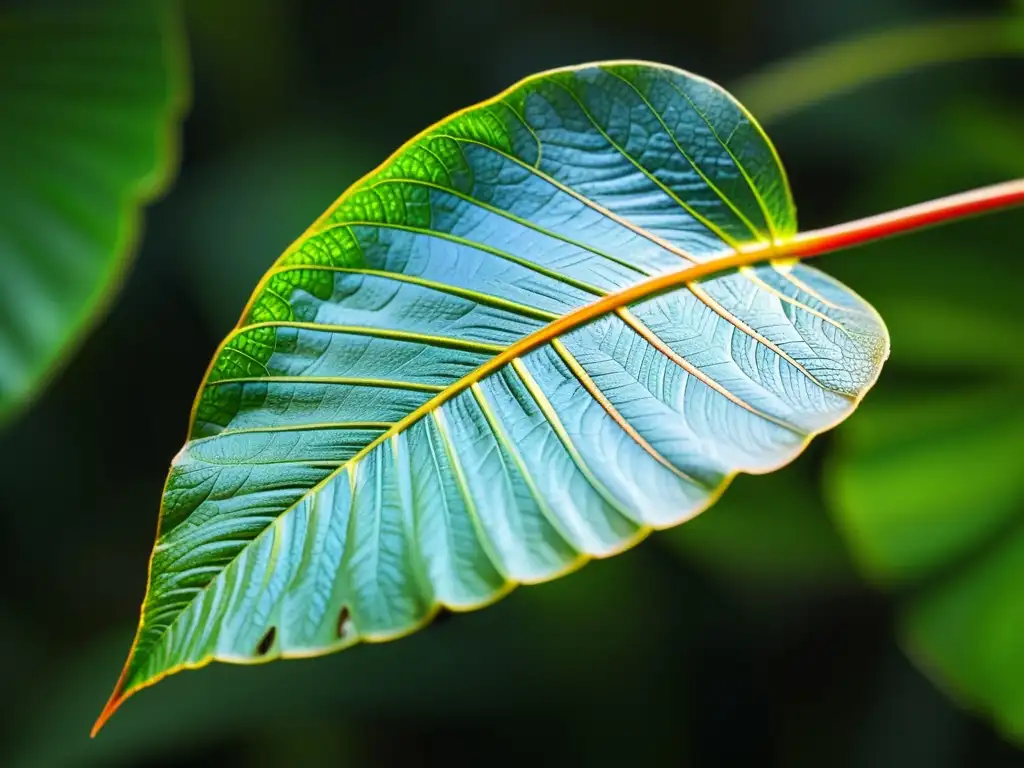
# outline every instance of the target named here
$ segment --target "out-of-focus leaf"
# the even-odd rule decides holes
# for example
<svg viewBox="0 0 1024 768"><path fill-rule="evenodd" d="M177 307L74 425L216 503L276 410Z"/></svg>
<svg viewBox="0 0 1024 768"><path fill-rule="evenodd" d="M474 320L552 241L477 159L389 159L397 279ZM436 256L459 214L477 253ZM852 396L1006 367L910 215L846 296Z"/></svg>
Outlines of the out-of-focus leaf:
<svg viewBox="0 0 1024 768"><path fill-rule="evenodd" d="M967 704L988 714L1010 733L1024 740L1024 603L1017 597L1024 578L1024 410L1020 406L1020 383L996 390L986 387L948 394L876 395L844 432L832 473L832 495L839 522L866 571L886 586L907 591L901 623L912 656Z"/></svg>
<svg viewBox="0 0 1024 768"><path fill-rule="evenodd" d="M967 705L992 717L1003 730L1024 746L1024 652L1021 640L1024 635L1024 601L1018 598L1024 575L1024 497L1018 499L1018 514L1015 526L998 535L977 562L931 588L909 606L903 620L904 644L921 667L930 672ZM1020 452L1024 439L1021 432L1015 448Z"/></svg>
<svg viewBox="0 0 1024 768"><path fill-rule="evenodd" d="M1024 436L1024 411L1015 405L1020 393L1013 388L995 392L983 389L947 394L877 395L857 423L844 431L833 487L843 529L867 569L887 582L905 582L924 578L965 557L1018 517L1024 502L1024 476L1020 464L1020 450Z"/></svg>
<svg viewBox="0 0 1024 768"><path fill-rule="evenodd" d="M747 112L716 85L659 65L617 62L542 73L425 131L344 195L284 255L258 286L240 323L219 350L195 404L189 442L176 457L167 484L140 631L101 724L125 696L180 669L219 660L247 663L326 653L358 643L399 638L427 624L441 607L464 611L493 603L517 583L543 582L634 545L652 529L676 525L709 506L737 472L767 473L796 458L812 437L849 415L876 378L889 348L884 324L864 300L810 266L771 264L733 268L797 234L793 204L777 154Z"/></svg>
<svg viewBox="0 0 1024 768"><path fill-rule="evenodd" d="M172 6L162 0L96 0L87 4L41 0L0 8L0 420L29 399L101 313L115 291L138 234L141 207L164 188L176 165L176 135L187 92L183 40Z"/></svg>

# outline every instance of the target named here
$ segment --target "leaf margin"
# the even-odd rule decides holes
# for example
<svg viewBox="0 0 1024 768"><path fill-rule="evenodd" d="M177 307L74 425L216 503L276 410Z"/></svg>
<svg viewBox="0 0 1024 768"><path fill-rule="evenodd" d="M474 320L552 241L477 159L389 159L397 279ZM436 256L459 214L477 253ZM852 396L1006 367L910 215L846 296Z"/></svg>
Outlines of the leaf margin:
<svg viewBox="0 0 1024 768"><path fill-rule="evenodd" d="M801 245L799 231L781 239L770 224L772 239L732 245L723 241L723 254L668 273L657 274L625 288L602 295L520 339L444 389L399 420L305 492L253 538L248 547L311 494L338 477L353 464L448 401L527 352L560 337L564 333L634 302L728 271L769 262L785 268L821 252L805 252L802 248L787 249L787 245ZM537 581L509 580L485 601L465 606L449 606L434 600L421 621L387 636L360 635L354 640L339 639L336 643L307 651L281 651L274 655L247 657L204 657L198 661L177 663L131 688L125 685L144 621L145 600L141 608L137 634L115 688L90 733L93 738L122 703L132 695L180 671L200 669L215 661L241 665L256 665L284 659L310 658L333 653L364 642L375 644L403 638L429 625L443 609L457 613L479 610L497 602L523 584L543 583L571 574L593 559L606 559L635 547L654 531L680 525L715 505L738 474L767 475L791 463L806 450L815 437L836 427L854 413L877 380L890 351L890 339L884 321L872 305L846 286L852 298L861 299L883 334L884 346L879 350L876 370L857 395L849 396L850 409L808 434L791 453L777 464L754 470L737 470L727 473L704 501L685 520L663 525L641 524L635 535L601 555L582 554L568 566ZM494 95L442 117L401 144L379 164L347 187L278 257L257 283L237 322L215 349L193 402L185 444L172 460L168 481L175 462L193 440L191 436L204 388L222 352L241 331L252 326L244 324L260 294L280 264L325 224L338 206L422 139L459 116L493 105L529 83L563 73L614 66L639 66L682 74L715 90L730 100L749 122L774 159L782 181L785 199L793 213L796 209L789 180L777 149L760 124L747 108L718 83L684 69L641 59L610 59L552 68L526 76ZM151 587L153 558L151 553L145 593L147 597ZM668 243L663 246L692 260L693 256ZM159 541L159 517L154 549ZM661 239L639 227L656 241Z"/></svg>

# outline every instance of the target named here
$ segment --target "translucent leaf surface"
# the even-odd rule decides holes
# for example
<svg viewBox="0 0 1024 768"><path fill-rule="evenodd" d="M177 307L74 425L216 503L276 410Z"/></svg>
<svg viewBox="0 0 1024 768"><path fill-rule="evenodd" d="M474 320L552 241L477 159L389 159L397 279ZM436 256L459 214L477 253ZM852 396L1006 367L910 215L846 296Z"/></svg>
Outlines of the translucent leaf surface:
<svg viewBox="0 0 1024 768"><path fill-rule="evenodd" d="M141 206L163 187L174 164L174 137L186 93L182 43L170 6L161 0L99 0L84 5L43 0L0 8L0 420L34 392L102 309L118 281L137 234Z"/></svg>
<svg viewBox="0 0 1024 768"><path fill-rule="evenodd" d="M195 404L190 440L175 459L168 479L139 634L106 716L124 696L176 670L217 659L242 663L320 654L364 641L395 639L425 625L441 607L465 611L493 602L518 584L545 581L638 543L649 531L681 523L712 504L736 472L765 473L794 459L813 435L847 417L878 374L889 344L880 318L861 298L813 268L788 262L729 269L723 260L745 248L783 241L797 233L793 202L776 154L752 118L720 88L687 72L625 61L539 74L426 130L343 195L283 256L264 279L213 361Z"/></svg>

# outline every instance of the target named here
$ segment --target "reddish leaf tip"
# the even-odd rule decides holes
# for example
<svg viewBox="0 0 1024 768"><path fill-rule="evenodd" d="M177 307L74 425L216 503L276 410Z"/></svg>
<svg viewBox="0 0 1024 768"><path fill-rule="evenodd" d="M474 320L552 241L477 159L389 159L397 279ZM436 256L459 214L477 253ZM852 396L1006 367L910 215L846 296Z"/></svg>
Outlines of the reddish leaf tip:
<svg viewBox="0 0 1024 768"><path fill-rule="evenodd" d="M119 678L112 693L93 726L90 733L90 738L95 738L98 733L117 710L130 693L125 691L125 683L127 678L128 668L127 663Z"/></svg>

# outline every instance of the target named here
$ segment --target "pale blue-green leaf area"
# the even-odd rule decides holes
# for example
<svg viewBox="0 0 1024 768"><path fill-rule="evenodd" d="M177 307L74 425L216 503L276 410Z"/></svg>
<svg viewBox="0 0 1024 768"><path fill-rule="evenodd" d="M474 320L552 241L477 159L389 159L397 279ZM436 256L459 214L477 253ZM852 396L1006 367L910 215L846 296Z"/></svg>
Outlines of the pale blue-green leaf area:
<svg viewBox="0 0 1024 768"><path fill-rule="evenodd" d="M767 472L795 458L811 436L847 416L877 376L889 345L882 321L860 297L813 268L779 262L722 274L597 316L522 352L484 376L477 369L550 323L611 293L734 251L743 244L784 239L796 233L795 213L782 168L765 136L735 100L709 82L667 67L619 62L539 75L426 131L343 196L279 261L256 291L243 320L219 351L197 401L191 440L175 459L166 489L143 621L122 688L129 691L176 669L216 659L243 662L318 654L358 642L399 637L426 623L441 606L462 611L492 602L517 584L541 582L632 545L651 530L678 524L710 505L736 472Z"/></svg>

